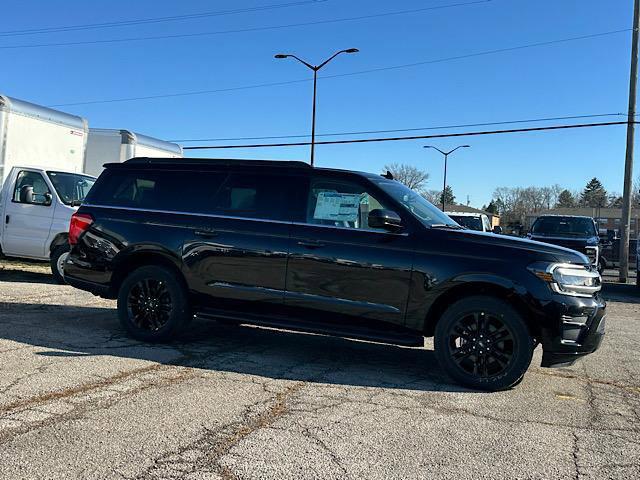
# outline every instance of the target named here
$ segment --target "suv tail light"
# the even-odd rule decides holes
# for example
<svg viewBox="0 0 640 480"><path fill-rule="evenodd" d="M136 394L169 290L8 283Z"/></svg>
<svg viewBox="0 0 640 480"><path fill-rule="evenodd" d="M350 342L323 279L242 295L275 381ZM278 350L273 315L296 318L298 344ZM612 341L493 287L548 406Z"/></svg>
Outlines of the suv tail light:
<svg viewBox="0 0 640 480"><path fill-rule="evenodd" d="M87 230L94 221L92 216L88 214L74 213L71 217L70 223L68 240L70 245L76 245L81 234Z"/></svg>

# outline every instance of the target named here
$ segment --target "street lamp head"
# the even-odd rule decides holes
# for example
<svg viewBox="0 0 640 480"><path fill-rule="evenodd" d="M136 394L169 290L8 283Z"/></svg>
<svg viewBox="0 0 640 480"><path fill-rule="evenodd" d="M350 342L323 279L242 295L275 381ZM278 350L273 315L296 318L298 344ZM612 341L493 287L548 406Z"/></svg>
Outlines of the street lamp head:
<svg viewBox="0 0 640 480"><path fill-rule="evenodd" d="M274 57L274 58L279 59L284 59L289 57L289 55L287 54L276 54Z"/></svg>
<svg viewBox="0 0 640 480"><path fill-rule="evenodd" d="M470 145L462 145L461 148L470 148Z"/></svg>
<svg viewBox="0 0 640 480"><path fill-rule="evenodd" d="M426 145L422 147L425 148L436 148L430 145Z"/></svg>
<svg viewBox="0 0 640 480"><path fill-rule="evenodd" d="M344 50L345 53L350 53L348 54L354 53L358 53L359 51L359 49L355 48L352 48Z"/></svg>

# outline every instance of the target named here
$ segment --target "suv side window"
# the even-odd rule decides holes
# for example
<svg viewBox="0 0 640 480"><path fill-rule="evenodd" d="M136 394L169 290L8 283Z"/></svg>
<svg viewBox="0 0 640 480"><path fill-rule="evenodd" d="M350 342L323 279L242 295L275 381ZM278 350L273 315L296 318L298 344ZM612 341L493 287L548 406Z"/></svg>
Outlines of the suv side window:
<svg viewBox="0 0 640 480"><path fill-rule="evenodd" d="M39 172L35 172L23 170L18 173L13 195L13 202L42 205L46 206L50 205L50 197L51 193L44 178ZM31 201L28 200L31 196Z"/></svg>
<svg viewBox="0 0 640 480"><path fill-rule="evenodd" d="M218 192L213 203L213 213L227 216L251 218L285 221L290 219L289 208L287 200L288 190L286 177L271 175L249 174L231 173Z"/></svg>
<svg viewBox="0 0 640 480"><path fill-rule="evenodd" d="M152 209L191 213L208 213L214 197L227 177L227 173L188 171L151 171L119 170L113 169L96 183L96 187L90 191L87 202L110 206L118 206L135 208Z"/></svg>
<svg viewBox="0 0 640 480"><path fill-rule="evenodd" d="M325 225L346 228L381 231L384 233L384 229L368 227L368 213L375 209L384 209L388 208L367 191L366 188L355 182L317 178L311 181L307 206L307 214L306 223L310 224Z"/></svg>

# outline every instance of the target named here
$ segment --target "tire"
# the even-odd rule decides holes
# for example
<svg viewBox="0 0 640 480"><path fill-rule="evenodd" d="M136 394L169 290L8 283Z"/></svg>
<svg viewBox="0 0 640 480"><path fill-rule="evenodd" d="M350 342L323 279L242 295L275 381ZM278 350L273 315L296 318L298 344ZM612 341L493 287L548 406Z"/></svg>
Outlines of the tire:
<svg viewBox="0 0 640 480"><path fill-rule="evenodd" d="M161 266L145 266L137 269L127 276L120 287L117 302L117 307L120 323L130 336L141 341L153 343L169 341L179 336L189 323L192 316L187 290L183 283L176 276L175 272Z"/></svg>
<svg viewBox="0 0 640 480"><path fill-rule="evenodd" d="M534 341L522 317L508 304L496 298L487 296L473 296L459 300L446 310L436 325L434 345L436 357L447 374L459 383L470 388L489 391L497 391L511 388L520 382L531 362L534 345Z"/></svg>
<svg viewBox="0 0 640 480"><path fill-rule="evenodd" d="M598 261L597 269L598 273L599 273L602 275L606 267L606 261L602 258L600 257Z"/></svg>
<svg viewBox="0 0 640 480"><path fill-rule="evenodd" d="M70 247L68 243L65 243L55 248L51 254L50 261L51 270L55 280L59 284L66 284L64 277L64 269L63 265L70 251Z"/></svg>

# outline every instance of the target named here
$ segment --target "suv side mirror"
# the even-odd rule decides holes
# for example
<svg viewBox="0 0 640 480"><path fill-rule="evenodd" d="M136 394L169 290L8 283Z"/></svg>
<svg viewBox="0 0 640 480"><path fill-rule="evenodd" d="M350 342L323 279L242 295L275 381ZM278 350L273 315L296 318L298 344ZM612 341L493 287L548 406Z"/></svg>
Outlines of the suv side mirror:
<svg viewBox="0 0 640 480"><path fill-rule="evenodd" d="M368 216L368 225L372 228L381 228L393 232L397 232L403 228L402 221L399 215L393 211L384 209L373 209Z"/></svg>
<svg viewBox="0 0 640 480"><path fill-rule="evenodd" d="M492 232L495 234L503 234L503 228L501 226L497 225L493 227Z"/></svg>

